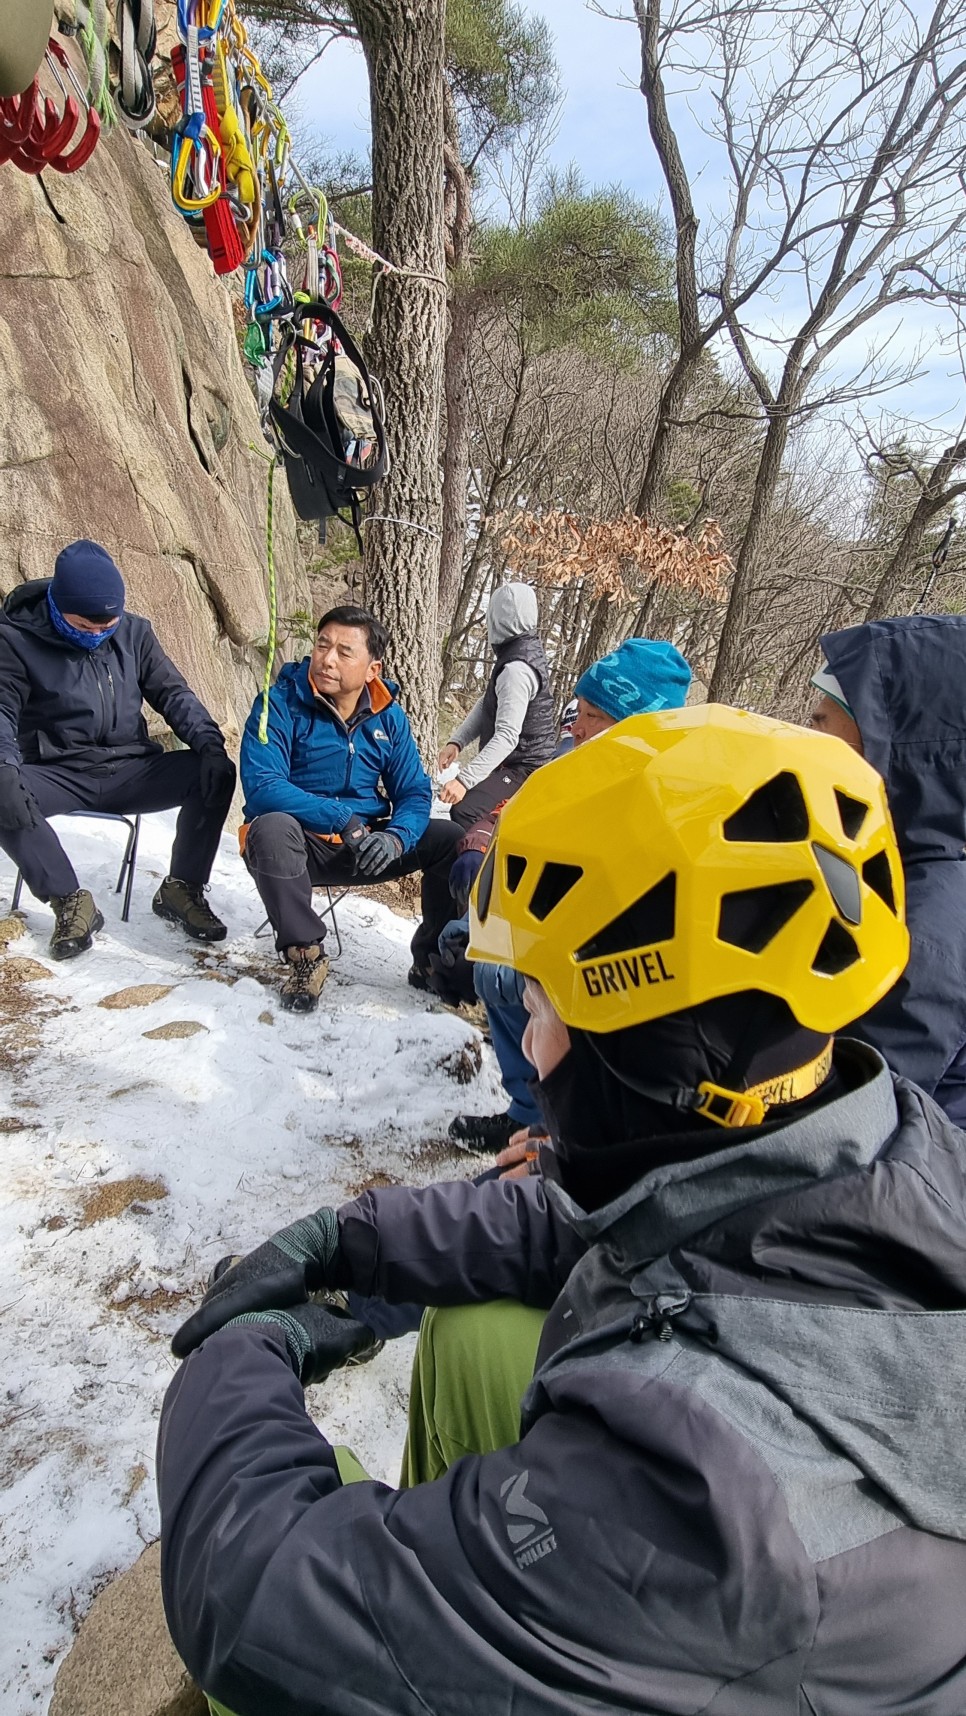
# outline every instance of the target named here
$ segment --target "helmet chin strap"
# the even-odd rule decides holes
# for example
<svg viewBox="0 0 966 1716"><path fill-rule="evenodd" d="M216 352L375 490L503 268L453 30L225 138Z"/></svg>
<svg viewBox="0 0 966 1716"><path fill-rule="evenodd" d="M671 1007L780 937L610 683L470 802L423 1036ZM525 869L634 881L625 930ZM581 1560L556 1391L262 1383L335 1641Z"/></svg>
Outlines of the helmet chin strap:
<svg viewBox="0 0 966 1716"><path fill-rule="evenodd" d="M797 1067L740 1090L705 1079L690 1088L659 1079L638 1079L610 1063L598 1037L585 1033L585 1039L610 1075L627 1088L647 1099L685 1113L690 1112L728 1129L761 1125L770 1109L798 1102L818 1090L827 1078L832 1066L833 1039L829 1038L817 1056ZM727 1071L738 1083L737 1055Z"/></svg>

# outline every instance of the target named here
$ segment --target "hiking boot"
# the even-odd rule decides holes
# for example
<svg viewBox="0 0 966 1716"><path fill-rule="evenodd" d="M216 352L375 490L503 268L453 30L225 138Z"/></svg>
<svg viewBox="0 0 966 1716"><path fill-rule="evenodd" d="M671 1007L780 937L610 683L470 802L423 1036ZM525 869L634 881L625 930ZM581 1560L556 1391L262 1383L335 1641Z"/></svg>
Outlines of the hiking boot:
<svg viewBox="0 0 966 1716"><path fill-rule="evenodd" d="M227 936L227 927L213 912L206 901L204 884L191 883L169 876L163 881L152 902L152 910L161 918L180 924L190 937L207 942L221 941Z"/></svg>
<svg viewBox="0 0 966 1716"><path fill-rule="evenodd" d="M79 889L63 897L51 897L50 903L55 913L55 925L49 946L50 956L58 960L73 958L92 947L92 937L104 927L104 919L89 890Z"/></svg>
<svg viewBox="0 0 966 1716"><path fill-rule="evenodd" d="M519 1124L506 1112L492 1115L457 1115L450 1124L448 1131L449 1138L471 1152L481 1154L496 1153L504 1148L512 1134L519 1129Z"/></svg>
<svg viewBox="0 0 966 1716"><path fill-rule="evenodd" d="M280 988L280 1005L285 1010L296 1012L309 1012L315 1009L329 970L329 961L322 953L319 945L307 949L294 948L286 950L286 960L290 967L290 973Z"/></svg>
<svg viewBox="0 0 966 1716"><path fill-rule="evenodd" d="M408 985L417 990L428 992L430 988L428 971L414 963L410 969L407 978Z"/></svg>

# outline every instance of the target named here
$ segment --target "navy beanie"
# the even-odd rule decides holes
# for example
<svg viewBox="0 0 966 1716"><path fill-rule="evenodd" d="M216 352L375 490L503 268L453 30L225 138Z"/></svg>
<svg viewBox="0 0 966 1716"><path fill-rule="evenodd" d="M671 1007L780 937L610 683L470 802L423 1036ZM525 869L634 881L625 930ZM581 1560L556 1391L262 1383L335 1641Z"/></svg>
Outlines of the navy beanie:
<svg viewBox="0 0 966 1716"><path fill-rule="evenodd" d="M574 693L618 722L630 716L684 706L691 680L691 670L680 652L669 642L634 637L627 640L616 649L591 665L579 679Z"/></svg>
<svg viewBox="0 0 966 1716"><path fill-rule="evenodd" d="M74 614L91 619L107 618L116 619L124 612L125 586L119 569L107 551L97 543L84 539L75 542L64 548L57 557L50 592L61 615Z"/></svg>

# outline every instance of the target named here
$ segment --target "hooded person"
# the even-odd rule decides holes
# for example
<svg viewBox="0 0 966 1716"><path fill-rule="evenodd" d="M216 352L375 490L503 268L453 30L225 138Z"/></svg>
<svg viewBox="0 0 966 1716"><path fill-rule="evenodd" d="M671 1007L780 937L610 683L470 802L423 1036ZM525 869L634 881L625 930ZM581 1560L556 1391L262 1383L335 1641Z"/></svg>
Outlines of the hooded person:
<svg viewBox="0 0 966 1716"><path fill-rule="evenodd" d="M201 941L222 940L228 931L205 900L205 891L234 789L235 775L221 731L161 647L148 620L126 611L123 575L108 552L95 542L80 539L58 553L51 580L24 583L8 594L0 614L0 848L15 862L34 897L52 904L56 916L49 953L60 960L88 951L104 920L89 890L81 887L71 862L47 818L70 812L131 815L180 808L169 872L154 897L153 910ZM156 710L188 749L168 752L149 737L142 710L143 701Z"/></svg>
<svg viewBox="0 0 966 1716"><path fill-rule="evenodd" d="M691 670L681 653L669 641L632 637L588 667L580 676L575 687L573 719L570 724L571 748L578 747L630 716L685 706L691 681ZM476 997L484 1003L492 1042L509 1106L491 1114L459 1113L450 1124L449 1136L463 1147L482 1153L500 1151L523 1130L539 1137L545 1129L531 1086L533 1070L521 1047L527 1018L523 1003L523 981L520 973L505 965L477 963L470 967ZM450 889L459 863L468 864L470 848L476 861L470 880L475 879L496 825L496 816L468 831L457 849L460 856L451 874ZM536 1160L530 1138L517 1140L515 1161Z"/></svg>
<svg viewBox="0 0 966 1716"><path fill-rule="evenodd" d="M546 1178L377 1189L289 1226L225 1271L173 1343L186 1361L167 1392L158 1447L164 1606L174 1642L196 1681L227 1711L424 1716L427 1711L550 1716L640 1712L956 1716L966 1707L966 1494L961 1461L966 1295L965 1140L925 1094L892 1075L875 1049L833 1035L887 992L906 960L901 871L880 778L842 743L762 718L713 706L631 719L531 778L505 809L475 893L472 953L526 971L531 1051L553 1140ZM301 1389L373 1345L365 1326L308 1297L345 1288L430 1303L417 1346L403 1487L368 1480L307 1415Z"/></svg>
<svg viewBox="0 0 966 1716"><path fill-rule="evenodd" d="M479 752L470 762L461 762L456 775L439 789L440 802L451 806L451 817L462 829L469 829L477 820L513 794L527 777L553 756L557 741L550 670L542 643L537 635L538 609L535 591L523 583L509 583L498 589L490 599L486 616L487 641L495 659L487 688L438 755L439 770L448 770L472 742L479 740Z"/></svg>
<svg viewBox="0 0 966 1716"><path fill-rule="evenodd" d="M852 1033L877 1047L896 1071L928 1091L958 1125L966 1124L966 685L966 617L920 615L871 622L822 637L824 665L811 681L820 695L811 722L818 729L835 733L859 750L884 778L905 876L907 921L911 939L910 963L894 989L852 1027Z"/></svg>

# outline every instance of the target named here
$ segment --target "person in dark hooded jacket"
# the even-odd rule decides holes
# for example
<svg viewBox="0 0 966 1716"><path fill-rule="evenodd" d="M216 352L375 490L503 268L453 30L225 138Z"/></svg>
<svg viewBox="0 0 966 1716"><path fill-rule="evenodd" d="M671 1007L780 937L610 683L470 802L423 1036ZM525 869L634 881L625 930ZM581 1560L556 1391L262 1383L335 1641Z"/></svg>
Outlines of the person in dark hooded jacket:
<svg viewBox="0 0 966 1716"><path fill-rule="evenodd" d="M876 1046L896 1071L932 1095L957 1125L966 1126L966 639L966 617L921 615L878 620L824 636L821 641L826 663L812 681L820 695L811 723L819 730L832 731L856 747L883 776L903 864L911 951L908 966L896 986L867 1014L851 1026L851 1033Z"/></svg>
<svg viewBox="0 0 966 1716"><path fill-rule="evenodd" d="M59 552L51 580L24 583L9 594L0 613L0 848L17 864L32 894L53 906L56 920L49 951L64 960L88 950L104 921L89 890L80 887L74 868L47 818L83 810L130 815L180 807L169 873L154 896L153 910L201 941L223 940L227 931L204 897L236 780L220 729L162 649L148 620L125 611L125 589L120 571L105 548L82 539ZM159 713L188 749L169 753L149 738L142 710L144 700Z"/></svg>
<svg viewBox="0 0 966 1716"><path fill-rule="evenodd" d="M965 1142L925 1094L892 1076L876 1050L829 1035L889 989L906 957L901 872L879 777L842 743L715 706L630 719L528 781L504 811L475 894L472 953L527 972L528 1046L553 1143L542 1179L379 1189L295 1223L223 1271L173 1344L185 1361L164 1402L158 1449L164 1609L179 1653L220 1710L243 1716L603 1716L634 1711L750 1716L961 1716L966 1706L966 1489L962 1466L966 1252ZM429 1304L417 1348L404 1488L370 1481L311 1422L301 1389L373 1345L369 1330L308 1295L345 1288Z"/></svg>

